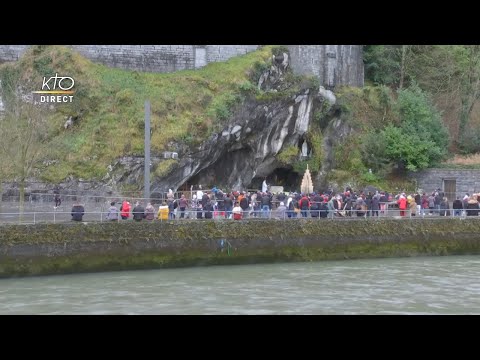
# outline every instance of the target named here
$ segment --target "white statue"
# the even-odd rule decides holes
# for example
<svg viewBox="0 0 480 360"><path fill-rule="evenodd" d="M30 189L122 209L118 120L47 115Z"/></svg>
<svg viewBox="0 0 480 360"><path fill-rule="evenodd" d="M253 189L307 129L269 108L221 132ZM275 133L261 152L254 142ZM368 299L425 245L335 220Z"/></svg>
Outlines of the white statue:
<svg viewBox="0 0 480 360"><path fill-rule="evenodd" d="M302 145L302 157L307 157L308 155L308 146L305 140Z"/></svg>
<svg viewBox="0 0 480 360"><path fill-rule="evenodd" d="M265 179L262 184L262 192L265 192L263 193L267 192L268 188L268 186L266 180L267 179Z"/></svg>

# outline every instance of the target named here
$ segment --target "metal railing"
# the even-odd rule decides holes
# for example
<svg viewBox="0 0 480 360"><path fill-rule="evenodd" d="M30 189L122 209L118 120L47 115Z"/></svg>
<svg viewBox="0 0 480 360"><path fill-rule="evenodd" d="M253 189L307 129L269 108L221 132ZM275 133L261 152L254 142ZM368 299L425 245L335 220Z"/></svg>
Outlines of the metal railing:
<svg viewBox="0 0 480 360"><path fill-rule="evenodd" d="M256 211L250 210L241 212L241 220L249 219L280 220L286 221L304 219L314 220L333 219L341 220L364 219L383 219L388 218L392 219L435 218L449 218L454 217L463 218L478 217L478 215L474 216L469 216L466 212L471 211L475 214L480 214L480 210L461 210L457 212L451 209L446 211L442 210L438 213L435 209L431 214L429 209L425 214L418 214L414 215L410 210L389 210L374 212L370 212L362 210L307 210L303 211L285 210L262 210ZM0 225L5 224L29 224L52 223L73 223L71 211L35 211L22 213L16 212L0 213ZM168 219L160 219L158 215L158 209L154 213L154 220L150 220L142 219L142 222L162 221L207 220L229 221L234 219L233 213L224 211L216 210L209 212L192 209L189 209L184 212L176 211L169 213ZM113 220L109 219L107 212L91 211L85 211L82 217L82 222L114 222L134 221L131 212L128 219L124 220L118 214L118 219ZM206 212L211 214L210 218L205 217Z"/></svg>
<svg viewBox="0 0 480 360"><path fill-rule="evenodd" d="M79 193L75 191L64 190L59 195L62 202L74 199L87 199L85 200L80 200L85 203L86 201L99 203L111 200L120 200L127 199L131 202L137 201L147 201L162 202L167 200L168 196L167 192L152 191L152 196L148 199L143 198L140 191L100 195L98 191L92 191L84 190ZM51 192L27 192L25 196L25 202L34 203L45 203L54 202L55 194ZM179 190L173 193L173 199L180 199L181 195L185 195L186 199L191 200L198 190ZM5 202L19 202L19 195L9 195L3 194L2 199ZM451 204L457 196L462 200L465 193L456 192L454 197L449 192L448 202ZM210 194L213 201L213 192L209 189L205 189L201 192ZM260 190L248 189L247 192L251 193L255 193ZM428 197L431 194L427 193Z"/></svg>

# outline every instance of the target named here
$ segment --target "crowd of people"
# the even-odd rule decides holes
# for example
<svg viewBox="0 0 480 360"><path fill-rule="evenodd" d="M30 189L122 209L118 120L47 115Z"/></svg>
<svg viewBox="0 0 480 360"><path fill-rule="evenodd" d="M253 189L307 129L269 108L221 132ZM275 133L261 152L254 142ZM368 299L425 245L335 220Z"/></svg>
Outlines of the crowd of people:
<svg viewBox="0 0 480 360"><path fill-rule="evenodd" d="M341 194L330 191L307 194L298 192L273 194L268 190L255 192L237 191L225 192L215 187L208 191L204 191L200 188L195 192L191 192L188 198L185 194L181 194L180 198L175 198L173 191L169 191L164 202L157 209L149 202L145 207L138 201L132 209L130 202L126 198L118 208L116 202L112 202L105 217L110 221L118 221L132 219L136 221L170 220L177 219L205 219L222 218L238 220L248 218L301 218L368 217L387 216L389 211L395 210L395 215L404 216L478 216L480 209L478 198L480 194L466 195L461 199L457 197L450 210L449 202L442 189L437 189L430 194L422 193L407 194L403 192L393 194L383 191L367 192L361 191L357 192L348 187ZM75 204L72 209L72 220L81 221L85 211L83 205Z"/></svg>

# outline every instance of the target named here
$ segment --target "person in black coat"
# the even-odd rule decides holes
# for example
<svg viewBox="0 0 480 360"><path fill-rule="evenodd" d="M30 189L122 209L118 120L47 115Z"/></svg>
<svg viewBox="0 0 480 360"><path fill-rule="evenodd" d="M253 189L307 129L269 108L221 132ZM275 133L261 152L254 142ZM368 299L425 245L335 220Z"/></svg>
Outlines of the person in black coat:
<svg viewBox="0 0 480 360"><path fill-rule="evenodd" d="M457 198L453 203L452 207L454 211L454 216L461 216L461 213L463 209L463 203L458 196Z"/></svg>
<svg viewBox="0 0 480 360"><path fill-rule="evenodd" d="M211 201L208 199L204 207L203 207L205 219L212 219L213 217L213 213L214 209Z"/></svg>
<svg viewBox="0 0 480 360"><path fill-rule="evenodd" d="M58 189L54 190L55 209L56 208L58 208L61 204L61 200L60 195Z"/></svg>
<svg viewBox="0 0 480 360"><path fill-rule="evenodd" d="M320 196L320 199L318 207L319 213L320 218L327 218L328 214L328 209L327 205L324 201L324 197Z"/></svg>
<svg viewBox="0 0 480 360"><path fill-rule="evenodd" d="M372 212L372 204L373 196L371 192L368 192L368 194L364 200L367 207L367 212L366 216L368 217L371 216ZM377 214L378 216L378 213Z"/></svg>
<svg viewBox="0 0 480 360"><path fill-rule="evenodd" d="M80 204L76 203L73 206L71 211L72 221L82 221L84 213L85 213L84 206Z"/></svg>
<svg viewBox="0 0 480 360"><path fill-rule="evenodd" d="M320 213L320 203L324 202L323 201L323 199L319 194L315 194L312 200L310 209L311 211L311 216L312 218L316 218L319 217Z"/></svg>
<svg viewBox="0 0 480 360"><path fill-rule="evenodd" d="M132 211L134 221L140 221L145 218L145 210L142 205L141 205L138 201Z"/></svg>
<svg viewBox="0 0 480 360"><path fill-rule="evenodd" d="M380 201L380 196L378 195L376 195L372 197L371 204L371 213L372 217L375 216L379 217Z"/></svg>
<svg viewBox="0 0 480 360"><path fill-rule="evenodd" d="M440 216L450 216L450 213L448 199L445 197L444 197L440 205Z"/></svg>

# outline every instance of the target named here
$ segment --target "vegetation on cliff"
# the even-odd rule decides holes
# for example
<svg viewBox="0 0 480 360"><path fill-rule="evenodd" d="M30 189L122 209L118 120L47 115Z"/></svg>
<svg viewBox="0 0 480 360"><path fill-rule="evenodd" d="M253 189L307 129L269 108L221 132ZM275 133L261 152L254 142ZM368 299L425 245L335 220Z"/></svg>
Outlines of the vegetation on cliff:
<svg viewBox="0 0 480 360"><path fill-rule="evenodd" d="M442 120L448 129L449 135L449 148L454 152L468 154L480 151L480 118L478 109L480 94L480 45L373 45L366 46L364 51L366 80L371 84L387 86L394 91L401 90L412 85L416 85L431 98L433 103L442 114Z"/></svg>
<svg viewBox="0 0 480 360"><path fill-rule="evenodd" d="M316 138L337 120L352 130L347 134L338 134L334 125L331 129L331 171L328 175L328 182L341 188L347 185L358 188L368 185L376 186L392 192L401 189L409 189L411 184L400 176L408 171L413 171L437 165L446 157L449 137L447 130L442 123L441 115L431 101L428 95L413 83L410 87L395 91L384 85L368 85L363 88L340 87L336 92L337 98L336 110L322 117L314 117L311 132L316 131Z"/></svg>
<svg viewBox="0 0 480 360"><path fill-rule="evenodd" d="M243 94L256 90L256 85L251 83L252 73L265 67L272 54L272 47L263 47L257 51L219 63L212 63L199 70L188 70L169 74L147 73L110 68L90 61L68 48L60 46L32 46L18 62L3 64L0 68L0 76L3 92L9 89L16 89L21 83L23 93L41 89L43 77L53 76L57 73L62 76L69 76L75 79L74 103L55 104L55 109L48 114L48 126L44 126L41 140L46 146L33 166L36 171L31 174L50 182L59 182L70 176L76 178L101 180L106 174L108 165L118 158L124 156L144 156L144 100L151 100L152 155L160 155L164 151L179 151L173 143L178 142L192 147L201 142L229 116L233 108L241 104ZM2 141L6 146L17 147L15 142L6 131L2 136ZM63 127L68 116L75 118L73 127L68 130ZM16 178L17 174L4 168L2 172ZM9 106L8 97L4 105ZM165 168L158 171L161 175Z"/></svg>

